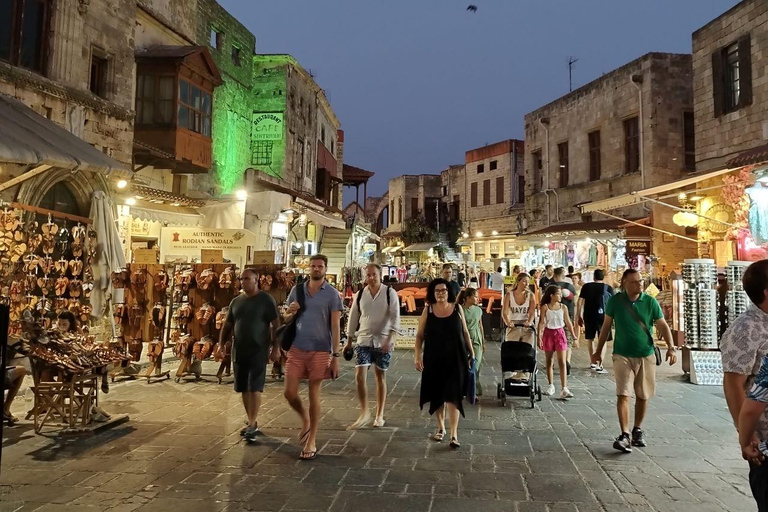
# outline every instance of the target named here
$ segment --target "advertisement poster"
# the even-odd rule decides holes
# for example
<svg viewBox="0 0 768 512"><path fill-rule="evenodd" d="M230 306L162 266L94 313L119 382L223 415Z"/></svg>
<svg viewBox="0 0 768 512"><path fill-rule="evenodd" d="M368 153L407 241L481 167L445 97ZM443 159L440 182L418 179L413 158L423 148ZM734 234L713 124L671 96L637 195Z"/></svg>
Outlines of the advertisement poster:
<svg viewBox="0 0 768 512"><path fill-rule="evenodd" d="M217 229L193 227L163 227L161 231L160 246L160 262L179 261L190 262L201 259L203 250L221 250L224 259L236 264L241 267L248 262L248 257L255 243L255 235L250 231L243 229Z"/></svg>
<svg viewBox="0 0 768 512"><path fill-rule="evenodd" d="M420 316L401 316L400 322L401 326L401 333L397 337L395 345L395 349L414 349L419 321Z"/></svg>

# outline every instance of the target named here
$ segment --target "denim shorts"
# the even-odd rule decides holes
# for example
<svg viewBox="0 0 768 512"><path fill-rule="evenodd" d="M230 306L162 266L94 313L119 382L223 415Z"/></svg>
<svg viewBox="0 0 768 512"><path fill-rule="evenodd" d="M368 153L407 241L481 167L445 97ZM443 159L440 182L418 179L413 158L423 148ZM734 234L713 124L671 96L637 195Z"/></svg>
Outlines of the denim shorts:
<svg viewBox="0 0 768 512"><path fill-rule="evenodd" d="M355 346L356 363L356 367L369 366L373 364L381 370L385 371L389 368L391 357L391 352L384 352L381 350L376 348L364 346Z"/></svg>

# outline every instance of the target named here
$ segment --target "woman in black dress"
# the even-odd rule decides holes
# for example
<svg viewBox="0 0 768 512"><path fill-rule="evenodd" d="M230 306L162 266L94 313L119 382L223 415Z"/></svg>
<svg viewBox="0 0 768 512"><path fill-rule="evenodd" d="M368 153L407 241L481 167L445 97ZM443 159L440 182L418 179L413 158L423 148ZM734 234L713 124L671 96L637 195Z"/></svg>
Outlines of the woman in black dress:
<svg viewBox="0 0 768 512"><path fill-rule="evenodd" d="M420 407L429 402L429 414L437 413L438 430L434 435L435 441L442 442L445 432L445 410L447 406L452 448L459 448L458 431L459 414L464 415L462 401L466 394L470 360L475 356L461 308L455 304L456 299L451 292L448 282L443 279L435 279L429 285L427 295L427 304L420 318L416 339L415 356L415 366L418 371L423 372L420 393Z"/></svg>

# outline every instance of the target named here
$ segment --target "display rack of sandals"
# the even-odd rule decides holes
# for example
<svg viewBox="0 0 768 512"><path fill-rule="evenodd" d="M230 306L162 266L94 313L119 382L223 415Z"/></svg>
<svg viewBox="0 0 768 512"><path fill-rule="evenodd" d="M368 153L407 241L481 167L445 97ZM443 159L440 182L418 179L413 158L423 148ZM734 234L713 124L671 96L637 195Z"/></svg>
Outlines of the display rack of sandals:
<svg viewBox="0 0 768 512"><path fill-rule="evenodd" d="M175 375L176 382L180 382L183 377L193 375L196 380L204 376L215 377L220 384L225 376L231 376L231 341L223 347L219 346L219 333L226 319L229 303L240 290L239 271L234 264L178 264L173 269L173 281L170 334L169 338L175 354L181 363ZM211 358L220 364L216 374L203 374L202 362Z"/></svg>
<svg viewBox="0 0 768 512"><path fill-rule="evenodd" d="M19 208L4 207L0 213L0 295L10 306L10 318L9 337L20 337L22 330L21 318L24 311L29 310L34 312L46 322L46 327L50 327L58 314L65 310L71 311L78 319L84 331L87 332L91 315L90 294L93 288L93 279L91 264L95 255L95 243L96 233L87 227L88 219L74 221L55 217L55 211L42 216L37 208L38 216L27 214Z"/></svg>
<svg viewBox="0 0 768 512"><path fill-rule="evenodd" d="M165 264L128 264L125 268L119 269L111 274L113 288L124 290L123 302L113 304L113 316L117 335L113 342L115 346L127 351L131 361L140 362L144 347L147 342L147 358L150 364L143 376L150 382L154 379L170 379L170 372L162 370L163 354L167 338L166 333L167 325L169 275ZM123 375L134 378L138 375L133 373L128 374L124 372L114 372L112 378Z"/></svg>
<svg viewBox="0 0 768 512"><path fill-rule="evenodd" d="M22 315L22 343L15 346L17 352L28 357L32 368L34 381L34 403L32 411L35 432L39 434L45 425L51 423L63 424L69 431L89 429L94 409L98 404L98 381L108 366L122 362L125 358L124 353L107 344L96 342L92 336L71 332L65 332L47 327L46 319L26 309ZM121 419L128 419L124 414Z"/></svg>

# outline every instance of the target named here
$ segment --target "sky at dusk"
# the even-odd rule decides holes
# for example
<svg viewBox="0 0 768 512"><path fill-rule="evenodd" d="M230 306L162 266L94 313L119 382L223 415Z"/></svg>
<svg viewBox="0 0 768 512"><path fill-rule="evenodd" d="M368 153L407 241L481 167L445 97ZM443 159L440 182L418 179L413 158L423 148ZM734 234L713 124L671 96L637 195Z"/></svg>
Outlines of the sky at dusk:
<svg viewBox="0 0 768 512"><path fill-rule="evenodd" d="M578 58L573 69L574 89L648 52L691 53L691 33L738 3L732 0L274 0L219 0L221 4L255 34L257 53L290 53L314 76L327 95L345 131L345 162L377 173L367 188L370 196L385 192L390 178L404 174L438 173L451 164L464 163L464 151L509 138L524 139L524 115L568 92L568 57ZM476 14L465 10L470 2L478 7ZM344 189L351 198L354 189Z"/></svg>

